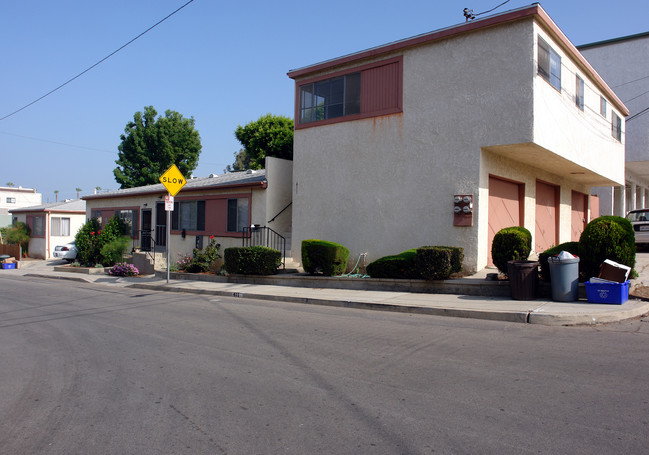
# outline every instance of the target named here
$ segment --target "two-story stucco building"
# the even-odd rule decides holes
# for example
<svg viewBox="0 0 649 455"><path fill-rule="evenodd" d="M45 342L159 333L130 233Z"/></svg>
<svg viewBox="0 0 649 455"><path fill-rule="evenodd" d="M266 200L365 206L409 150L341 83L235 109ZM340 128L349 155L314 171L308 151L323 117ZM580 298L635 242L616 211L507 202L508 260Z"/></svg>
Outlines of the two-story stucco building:
<svg viewBox="0 0 649 455"><path fill-rule="evenodd" d="M613 187L595 188L593 193L600 196L601 214L614 214L624 216L625 211L647 207L649 203L649 113L646 109L649 105L649 38L649 32L579 46L580 51L626 104L630 112L625 124L626 174L625 187ZM603 101L599 108L602 116L609 116L608 107ZM615 193L625 194L624 199L618 196L617 200L625 204L615 204Z"/></svg>
<svg viewBox="0 0 649 455"><path fill-rule="evenodd" d="M589 217L588 196L591 187L624 185L624 120L628 109L538 4L534 5L428 33L290 71L287 75L295 80L295 126L293 184L293 257L298 260L301 240L313 237L345 244L355 258L367 251L369 260L423 245L448 245L464 247L466 271L474 271L489 265L492 237L502 227L525 225L533 235L536 252L578 237ZM602 98L610 109L606 118L598 111Z"/></svg>
<svg viewBox="0 0 649 455"><path fill-rule="evenodd" d="M10 212L13 210L33 206L40 205L42 200L42 195L35 190L37 189L18 187L0 187L0 227L8 226L13 222L12 217Z"/></svg>

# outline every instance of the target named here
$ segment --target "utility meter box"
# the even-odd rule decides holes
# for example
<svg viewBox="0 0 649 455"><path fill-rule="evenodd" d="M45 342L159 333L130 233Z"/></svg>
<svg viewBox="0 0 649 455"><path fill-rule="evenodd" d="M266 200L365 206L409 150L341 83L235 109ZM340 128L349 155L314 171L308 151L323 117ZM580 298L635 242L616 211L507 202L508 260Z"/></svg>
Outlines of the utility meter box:
<svg viewBox="0 0 649 455"><path fill-rule="evenodd" d="M195 248L199 249L199 250L203 248L203 236L199 235L197 235L195 239Z"/></svg>
<svg viewBox="0 0 649 455"><path fill-rule="evenodd" d="M473 195L461 194L463 195L454 195L454 203L453 207L454 215L454 226L473 226Z"/></svg>

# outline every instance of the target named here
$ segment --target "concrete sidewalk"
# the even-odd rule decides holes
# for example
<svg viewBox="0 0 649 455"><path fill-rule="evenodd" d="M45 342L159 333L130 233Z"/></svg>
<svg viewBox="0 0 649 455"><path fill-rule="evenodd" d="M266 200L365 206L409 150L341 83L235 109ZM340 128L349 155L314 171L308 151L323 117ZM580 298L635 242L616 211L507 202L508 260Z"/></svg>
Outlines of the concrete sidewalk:
<svg viewBox="0 0 649 455"><path fill-rule="evenodd" d="M518 301L507 297L490 297L467 295L419 293L289 286L184 280L167 280L152 276L133 278L112 277L104 274L83 274L68 272L54 271L54 266L61 265L62 261L26 260L18 270L0 270L0 276L8 275L70 280L150 290L192 293L330 306L470 318L550 325L589 325L616 322L649 314L649 301L632 298L622 305L591 304L584 300L573 302L556 302L549 300ZM649 253L647 258L638 262L637 268L642 274L634 283L641 286L644 270L649 274ZM482 276L475 276L474 280L483 280Z"/></svg>

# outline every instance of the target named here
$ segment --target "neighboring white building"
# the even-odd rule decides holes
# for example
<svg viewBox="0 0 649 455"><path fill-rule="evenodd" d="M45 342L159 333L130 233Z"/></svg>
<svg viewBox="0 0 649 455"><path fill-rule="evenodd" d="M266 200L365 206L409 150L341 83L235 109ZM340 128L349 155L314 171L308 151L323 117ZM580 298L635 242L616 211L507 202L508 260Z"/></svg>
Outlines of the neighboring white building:
<svg viewBox="0 0 649 455"><path fill-rule="evenodd" d="M28 249L30 258L50 259L56 245L63 245L73 241L77 232L85 222L85 202L81 200L68 200L57 202L11 210L12 215L16 221L25 222L31 228L31 236Z"/></svg>
<svg viewBox="0 0 649 455"><path fill-rule="evenodd" d="M191 255L193 248L207 245L212 235L221 246L221 252L227 247L242 246L242 231L252 225L257 225L270 228L288 240L287 249L290 244L292 161L267 157L265 163L266 168L261 170L236 172L190 179L175 197L174 210L171 214L171 234L169 250L172 263L184 255ZM164 199L168 192L161 183L147 186L105 192L84 196L87 218L97 218L103 226L114 214L120 216L130 227L134 247L149 250L166 251L167 214ZM279 249L278 244L267 245Z"/></svg>
<svg viewBox="0 0 649 455"><path fill-rule="evenodd" d="M624 185L624 127L627 108L538 4L469 22L290 71L287 75L295 80L295 125L293 183L293 255L298 261L301 241L312 237L347 245L354 259L366 251L370 260L423 245L463 246L466 271L480 270L489 263L493 235L501 228L516 225L526 226L534 236L534 249L538 252L556 244L578 238L588 218L588 195L592 186ZM606 117L598 113L602 96L610 108Z"/></svg>
<svg viewBox="0 0 649 455"><path fill-rule="evenodd" d="M625 204L614 204L615 192L622 193L622 187L593 188L593 193L600 197L600 214L624 215L626 211L649 206L649 114L648 110L649 106L649 32L641 34L634 35L578 46L581 52L613 89L629 108L629 116L626 120L625 138L626 164L625 199L618 199ZM609 115L606 105L602 105L602 115Z"/></svg>
<svg viewBox="0 0 649 455"><path fill-rule="evenodd" d="M41 193L37 193L35 189L18 187L0 187L0 227L8 226L12 223L12 219L10 212L14 209L38 205L42 203L42 197Z"/></svg>

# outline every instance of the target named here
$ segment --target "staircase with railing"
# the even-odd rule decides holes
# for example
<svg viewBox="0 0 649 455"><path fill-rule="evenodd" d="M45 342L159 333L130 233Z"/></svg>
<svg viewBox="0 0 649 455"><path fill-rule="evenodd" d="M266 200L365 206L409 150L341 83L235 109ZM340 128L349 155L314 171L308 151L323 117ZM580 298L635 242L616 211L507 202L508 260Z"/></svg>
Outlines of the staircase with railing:
<svg viewBox="0 0 649 455"><path fill-rule="evenodd" d="M249 227L244 227L242 234L242 246L265 246L279 251L282 255L282 269L286 270L286 238L271 228L264 226L253 226Z"/></svg>

